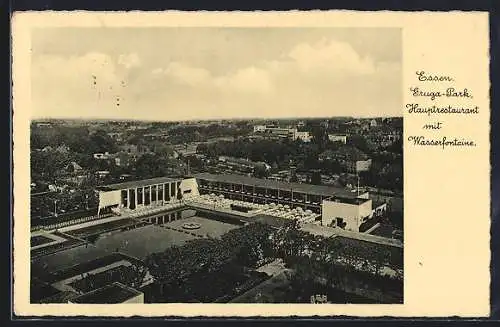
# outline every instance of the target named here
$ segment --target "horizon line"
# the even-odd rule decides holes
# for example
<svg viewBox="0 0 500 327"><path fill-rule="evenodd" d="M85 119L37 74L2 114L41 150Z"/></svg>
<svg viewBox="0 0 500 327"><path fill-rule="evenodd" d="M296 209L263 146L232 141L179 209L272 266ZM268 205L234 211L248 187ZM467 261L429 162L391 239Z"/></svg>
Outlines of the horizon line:
<svg viewBox="0 0 500 327"><path fill-rule="evenodd" d="M379 115L381 116L373 115L362 116L354 115L340 115L336 116L314 116L278 117L224 117L202 118L193 118L169 120L165 119L135 118L115 118L93 117L32 117L29 121L52 120L65 120L88 121L111 121L134 122L176 122L199 121L231 120L249 121L252 120L303 120L326 119L340 119L344 118L361 119L391 118L403 118L403 114L399 116L395 115Z"/></svg>

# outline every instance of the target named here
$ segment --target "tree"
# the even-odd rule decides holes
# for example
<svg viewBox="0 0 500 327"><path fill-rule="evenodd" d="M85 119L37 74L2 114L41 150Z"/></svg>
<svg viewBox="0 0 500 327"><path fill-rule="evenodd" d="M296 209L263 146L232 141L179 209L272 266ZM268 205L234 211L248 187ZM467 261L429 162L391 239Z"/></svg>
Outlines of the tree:
<svg viewBox="0 0 500 327"><path fill-rule="evenodd" d="M316 185L321 185L322 181L321 176L321 171L317 169L316 169L312 171L311 178L311 184Z"/></svg>
<svg viewBox="0 0 500 327"><path fill-rule="evenodd" d="M112 153L117 152L118 148L114 140L109 136L108 136L106 132L102 130L99 130L90 136L90 144L91 144L93 148L93 152L107 152Z"/></svg>
<svg viewBox="0 0 500 327"><path fill-rule="evenodd" d="M350 136L347 140L347 145L348 145L352 146L365 153L371 153L370 148L367 141L365 137L361 135L352 135L354 136Z"/></svg>
<svg viewBox="0 0 500 327"><path fill-rule="evenodd" d="M168 174L169 162L167 159L159 157L153 154L144 154L137 160L136 165L136 175L140 178L146 179L148 178L159 177L164 176Z"/></svg>
<svg viewBox="0 0 500 327"><path fill-rule="evenodd" d="M259 164L254 167L253 176L259 178L263 178L269 176L269 171L264 164Z"/></svg>

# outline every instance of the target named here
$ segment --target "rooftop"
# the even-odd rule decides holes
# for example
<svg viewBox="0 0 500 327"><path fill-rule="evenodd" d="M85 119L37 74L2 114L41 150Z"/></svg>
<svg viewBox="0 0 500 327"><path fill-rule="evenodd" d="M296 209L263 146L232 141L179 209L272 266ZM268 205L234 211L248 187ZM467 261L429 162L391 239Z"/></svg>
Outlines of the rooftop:
<svg viewBox="0 0 500 327"><path fill-rule="evenodd" d="M145 179L146 180L129 181L121 183L107 185L97 188L102 191L106 191L119 190L131 188L140 187L158 184L175 182L181 180L181 178L177 178L177 179L169 177L157 177L159 178Z"/></svg>
<svg viewBox="0 0 500 327"><path fill-rule="evenodd" d="M104 303L109 304L123 303L125 301L137 296L142 293L130 287L124 285L118 282L113 283L105 286L77 297L72 300L73 303L100 304Z"/></svg>
<svg viewBox="0 0 500 327"><path fill-rule="evenodd" d="M330 201L337 202L337 201L342 203L355 205L359 205L371 200L371 199L358 198L354 198L334 196Z"/></svg>
<svg viewBox="0 0 500 327"><path fill-rule="evenodd" d="M195 178L202 179L213 182L221 182L237 184L241 184L272 189L286 190L291 191L324 196L338 196L344 198L348 198L352 199L357 197L357 194L343 188L323 185L316 185L300 183L295 183L278 181L267 179L262 179L240 175L232 174L222 175L206 173L200 173L194 175Z"/></svg>

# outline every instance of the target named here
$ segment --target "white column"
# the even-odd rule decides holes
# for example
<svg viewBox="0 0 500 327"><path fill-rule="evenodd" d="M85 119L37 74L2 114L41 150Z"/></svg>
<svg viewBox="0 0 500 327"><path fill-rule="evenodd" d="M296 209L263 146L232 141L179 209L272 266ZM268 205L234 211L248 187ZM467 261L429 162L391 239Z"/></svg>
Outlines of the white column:
<svg viewBox="0 0 500 327"><path fill-rule="evenodd" d="M142 187L142 205L146 204L145 203L145 189L146 188Z"/></svg>
<svg viewBox="0 0 500 327"><path fill-rule="evenodd" d="M149 202L151 206L152 198L152 187L153 186L149 185Z"/></svg>
<svg viewBox="0 0 500 327"><path fill-rule="evenodd" d="M156 186L156 202L158 202L159 198L159 190L160 186L158 183Z"/></svg>
<svg viewBox="0 0 500 327"><path fill-rule="evenodd" d="M134 189L135 193L134 199L135 203L135 209L137 209L138 201L138 188L136 188Z"/></svg>
<svg viewBox="0 0 500 327"><path fill-rule="evenodd" d="M129 189L126 189L126 198L127 206L125 207L129 208L130 206L130 202Z"/></svg>

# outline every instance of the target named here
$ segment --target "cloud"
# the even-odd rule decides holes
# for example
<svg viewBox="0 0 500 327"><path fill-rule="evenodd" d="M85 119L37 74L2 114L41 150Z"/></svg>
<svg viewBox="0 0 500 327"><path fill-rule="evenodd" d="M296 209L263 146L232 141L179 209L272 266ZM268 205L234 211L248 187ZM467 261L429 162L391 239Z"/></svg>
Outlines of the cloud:
<svg viewBox="0 0 500 327"><path fill-rule="evenodd" d="M65 57L44 55L33 58L32 73L33 104L38 108L37 116L76 116L163 119L209 118L214 116L229 115L244 117L293 116L373 115L385 113L398 114L402 111L401 72L401 63L381 63L370 57L360 55L347 43L324 39L318 42L301 43L284 50L281 56L274 58L248 60L249 64L227 71L216 70L210 62L194 64L188 60L163 63L162 59L146 60L134 53L111 56L104 53L92 52L81 56ZM116 108L115 101L117 97L121 98L120 107ZM93 85L93 75L98 85Z"/></svg>
<svg viewBox="0 0 500 327"><path fill-rule="evenodd" d="M164 68L156 68L151 71L152 76L156 78L164 77L170 79L176 83L185 86L211 88L219 91L228 92L251 93L265 93L271 91L273 87L273 82L269 72L264 69L252 66L243 68L236 71L218 76L216 76L206 69L198 67L191 66L185 63L177 62L171 62Z"/></svg>
<svg viewBox="0 0 500 327"><path fill-rule="evenodd" d="M227 91L234 91L246 93L267 93L273 91L273 81L269 72L263 69L252 66L241 69L232 74L231 74L214 79L214 84L221 89Z"/></svg>
<svg viewBox="0 0 500 327"><path fill-rule="evenodd" d="M207 87L226 92L234 92L244 94L269 94L284 85L290 85L289 79L294 79L299 83L305 84L300 88L308 88L315 87L315 84L325 84L325 79L337 79L350 76L363 76L376 73L376 66L372 58L362 58L349 44L332 40L322 40L314 44L302 43L297 45L291 49L281 58L277 60L260 62L225 74L215 76L207 69L193 66L184 62L171 62L164 68L155 68L150 73L156 77L167 77L179 84L194 87Z"/></svg>
<svg viewBox="0 0 500 327"><path fill-rule="evenodd" d="M122 55L117 58L103 53L95 52L90 52L80 56L65 57L54 55L44 55L34 58L31 69L32 79L32 93L35 115L45 116L49 115L60 116L69 114L68 110L74 110L73 115L86 114L80 110L86 110L87 115L100 116L103 108L110 110L117 110L116 105L120 100L123 107L123 101L130 69L141 64L137 55Z"/></svg>
<svg viewBox="0 0 500 327"><path fill-rule="evenodd" d="M164 74L172 78L177 82L187 85L194 86L198 86L201 84L207 83L211 80L211 75L209 71L205 69L201 68L194 67L178 62L171 62L166 68L162 70L163 74Z"/></svg>
<svg viewBox="0 0 500 327"><path fill-rule="evenodd" d="M333 40L328 40L324 39L314 44L303 43L296 46L289 52L288 57L291 58L300 70L307 73L316 71L337 72L341 72L355 74L371 74L375 72L375 65L373 61L370 57L362 57L356 52L352 46L347 43Z"/></svg>
<svg viewBox="0 0 500 327"><path fill-rule="evenodd" d="M141 66L142 63L139 57L136 53L132 53L128 54L123 54L119 55L118 60L118 64L123 66L127 69L129 69Z"/></svg>

